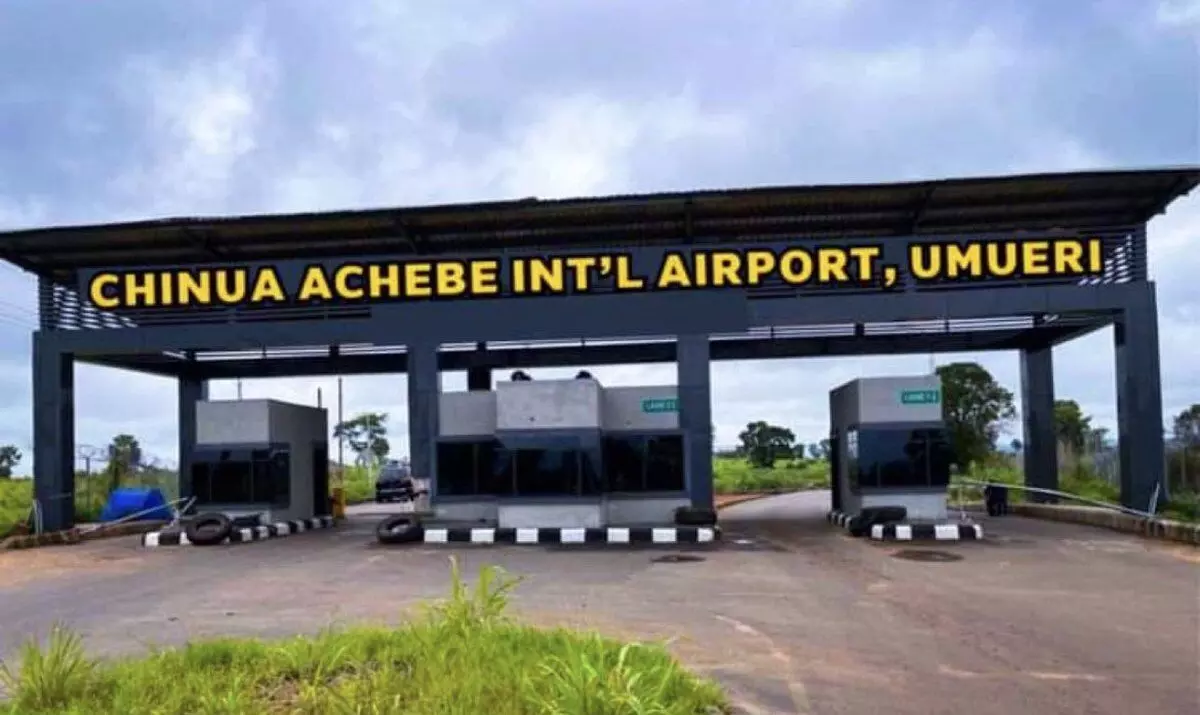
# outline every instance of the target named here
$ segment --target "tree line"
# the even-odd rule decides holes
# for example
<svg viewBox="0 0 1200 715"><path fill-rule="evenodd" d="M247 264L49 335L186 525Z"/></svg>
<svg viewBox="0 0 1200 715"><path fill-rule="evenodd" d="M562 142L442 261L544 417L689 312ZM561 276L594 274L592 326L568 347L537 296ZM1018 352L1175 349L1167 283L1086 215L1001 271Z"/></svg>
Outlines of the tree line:
<svg viewBox="0 0 1200 715"><path fill-rule="evenodd" d="M991 460L1000 449L1000 438L1016 419L1017 411L1013 392L1001 385L987 369L975 362L957 362L939 366L935 371L941 381L944 416L956 462L963 471ZM770 468L782 460L827 460L831 449L828 438L809 444L798 442L792 430L766 421L754 421L738 435L738 446L733 452L722 455L743 458L753 467ZM1167 433L1166 455L1169 483L1193 491L1200 491L1200 443L1200 404L1193 404L1175 416ZM1093 424L1093 416L1086 414L1075 399L1057 399L1054 404L1054 431L1060 454L1069 459L1111 451L1111 436L1108 429ZM1024 448L1020 439L1012 439L1007 445L1017 453Z"/></svg>

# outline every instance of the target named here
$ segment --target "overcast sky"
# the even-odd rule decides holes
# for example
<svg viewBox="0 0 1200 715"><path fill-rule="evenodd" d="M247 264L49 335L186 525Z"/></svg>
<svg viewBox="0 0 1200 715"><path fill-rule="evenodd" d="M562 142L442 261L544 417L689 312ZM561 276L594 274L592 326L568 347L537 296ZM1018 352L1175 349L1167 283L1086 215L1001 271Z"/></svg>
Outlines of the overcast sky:
<svg viewBox="0 0 1200 715"><path fill-rule="evenodd" d="M0 0L0 228L186 215L254 213L774 184L873 181L1200 162L1200 67L1197 44L1198 0L753 0L370 1ZM741 425L758 418L789 426L806 442L827 432L827 389L860 375L924 373L929 356L719 364L713 374L717 442L731 444ZM1200 399L1200 374L1195 370L1200 318L1200 197L1188 197L1150 225L1151 271L1159 286L1165 410L1171 414ZM176 390L171 381L81 365L77 371L77 442L100 445L121 431L136 434L152 456L175 460ZM5 263L0 273L0 441L31 446L29 330L33 320L33 281ZM1115 389L1111 330L1056 350L1057 394L1078 400L1100 425L1115 424ZM346 410L390 412L401 452L406 449L404 376L346 379ZM244 395L313 402L319 386L332 398L336 379L246 382ZM674 381L673 367L598 367L596 375L607 384ZM979 361L1017 393L1017 355L1000 353L954 357ZM213 397L233 397L234 383L215 383ZM464 388L463 375L449 375L446 389Z"/></svg>

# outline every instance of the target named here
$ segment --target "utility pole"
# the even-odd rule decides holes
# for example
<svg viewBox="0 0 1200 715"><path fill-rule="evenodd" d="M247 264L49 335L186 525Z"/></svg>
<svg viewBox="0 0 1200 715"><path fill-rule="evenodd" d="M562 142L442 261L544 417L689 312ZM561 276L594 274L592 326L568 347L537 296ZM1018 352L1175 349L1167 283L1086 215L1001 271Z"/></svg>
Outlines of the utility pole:
<svg viewBox="0 0 1200 715"><path fill-rule="evenodd" d="M344 439L339 431L338 438L338 480L339 486L344 486ZM344 405L343 398L343 378L339 377L337 383L337 423L340 427L344 420L343 409Z"/></svg>
<svg viewBox="0 0 1200 715"><path fill-rule="evenodd" d="M237 378L236 383L236 388L237 400L241 401L243 397L243 389L242 391L243 384L241 378Z"/></svg>

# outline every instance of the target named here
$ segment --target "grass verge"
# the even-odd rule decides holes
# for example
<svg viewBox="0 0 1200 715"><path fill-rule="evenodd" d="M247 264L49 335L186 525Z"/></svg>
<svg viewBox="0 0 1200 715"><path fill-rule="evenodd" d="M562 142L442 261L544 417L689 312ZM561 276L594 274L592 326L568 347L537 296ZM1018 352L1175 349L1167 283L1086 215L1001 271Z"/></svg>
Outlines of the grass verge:
<svg viewBox="0 0 1200 715"><path fill-rule="evenodd" d="M505 615L509 594L518 581L494 566L484 566L474 587L468 588L452 558L452 586L449 598L429 606L424 614L399 628L356 628L272 643L247 640L222 640L192 643L181 649L156 652L143 658L104 662L88 659L76 634L56 627L46 645L26 644L19 665L0 667L0 680L10 699L0 707L4 715L241 715L249 713L292 713L308 715L486 713L490 715L576 714L603 715L688 715L729 712L721 688L688 672L661 645L623 643L592 633L537 629L512 621Z"/></svg>

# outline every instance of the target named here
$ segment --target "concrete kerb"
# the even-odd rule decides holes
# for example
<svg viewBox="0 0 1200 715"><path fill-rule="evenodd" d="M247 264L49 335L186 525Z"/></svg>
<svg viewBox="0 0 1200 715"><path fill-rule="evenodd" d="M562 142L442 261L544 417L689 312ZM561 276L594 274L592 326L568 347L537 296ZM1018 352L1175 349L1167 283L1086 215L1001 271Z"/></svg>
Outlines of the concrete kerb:
<svg viewBox="0 0 1200 715"><path fill-rule="evenodd" d="M697 544L712 543L720 540L720 529L716 527L675 526L671 527L544 528L484 528L478 527L446 528L428 527L422 529L421 540L424 544L459 544L568 545L599 544Z"/></svg>
<svg viewBox="0 0 1200 715"><path fill-rule="evenodd" d="M1107 509L1053 504L1016 503L1008 505L1010 513L1040 519L1094 526L1156 539L1188 544L1196 546L1200 545L1200 524L1196 524L1163 519L1151 519Z"/></svg>
<svg viewBox="0 0 1200 715"><path fill-rule="evenodd" d="M235 528L221 544L246 543L284 537L308 531L335 527L336 521L330 516L323 516L309 519L293 520L252 527ZM147 533L143 535L142 546L150 548L170 546L197 546L187 536L181 528Z"/></svg>
<svg viewBox="0 0 1200 715"><path fill-rule="evenodd" d="M983 538L982 528L979 524L952 522L942 523L911 523L873 524L866 534L873 540L886 541L924 541L928 540L941 541L979 540ZM826 519L832 524L849 532L852 519L848 514L838 511L829 511Z"/></svg>
<svg viewBox="0 0 1200 715"><path fill-rule="evenodd" d="M938 524L876 524L872 526L869 535L871 539L882 541L906 541L927 540L944 541L979 540L983 538L982 528L976 524L954 523L942 523Z"/></svg>

